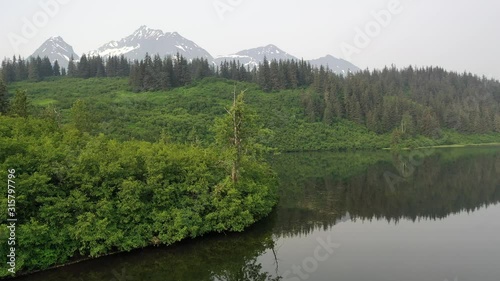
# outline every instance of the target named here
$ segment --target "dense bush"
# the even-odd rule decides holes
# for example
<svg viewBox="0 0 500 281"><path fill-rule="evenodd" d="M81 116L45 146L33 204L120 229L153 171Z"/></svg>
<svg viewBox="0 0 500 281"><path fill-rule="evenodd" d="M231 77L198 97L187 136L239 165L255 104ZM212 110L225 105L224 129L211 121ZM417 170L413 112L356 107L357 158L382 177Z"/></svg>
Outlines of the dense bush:
<svg viewBox="0 0 500 281"><path fill-rule="evenodd" d="M171 244L186 238L199 236L212 231L240 231L269 213L276 201L275 195L276 179L269 167L255 157L248 157L242 164L241 180L235 183L230 180L231 171L227 165L226 153L217 148L204 148L194 145L171 144L163 140L152 143L141 141L116 141L101 134L93 136L69 127L61 129L51 121L28 118L13 118L0 116L0 177L7 179L7 169L16 169L16 208L18 212L17 240L17 272L46 268L52 265L64 263L74 258L90 256L94 257L116 251L125 251L154 244ZM6 247L1 247L1 256L6 257ZM0 203L4 206L8 205L5 196ZM6 241L6 233L2 233L1 240ZM0 276L5 276L8 272L4 269ZM0 225L3 231L7 225Z"/></svg>

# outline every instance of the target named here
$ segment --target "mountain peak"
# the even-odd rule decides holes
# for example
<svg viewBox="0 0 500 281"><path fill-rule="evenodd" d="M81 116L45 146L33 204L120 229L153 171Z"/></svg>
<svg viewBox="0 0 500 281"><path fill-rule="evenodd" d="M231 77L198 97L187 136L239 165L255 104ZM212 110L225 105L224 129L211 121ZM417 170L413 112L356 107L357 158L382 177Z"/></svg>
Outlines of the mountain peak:
<svg viewBox="0 0 500 281"><path fill-rule="evenodd" d="M279 49L276 45L272 44L269 44L265 46L262 48L269 49Z"/></svg>
<svg viewBox="0 0 500 281"><path fill-rule="evenodd" d="M322 66L327 67L332 71L338 74L346 75L349 72L353 73L361 70L358 67L347 61L342 59L340 59L328 54L328 55L322 57L314 60L311 60L310 62L312 66L318 67Z"/></svg>
<svg viewBox="0 0 500 281"><path fill-rule="evenodd" d="M164 36L164 34L162 30L148 28L146 25L142 25L130 36L129 37L140 39L158 38Z"/></svg>
<svg viewBox="0 0 500 281"><path fill-rule="evenodd" d="M265 56L268 60L276 59L277 60L290 60L292 59L297 60L297 58L293 56L282 50L275 45L271 44L261 47L254 48L238 52L236 55L243 56L248 56L253 58L257 60L258 61L262 61Z"/></svg>
<svg viewBox="0 0 500 281"><path fill-rule="evenodd" d="M38 56L43 57L47 56L53 64L56 59L62 67L67 67L70 58L72 55L76 61L80 58L74 51L72 46L65 42L61 36L55 36L51 37L44 42L31 56L34 57Z"/></svg>
<svg viewBox="0 0 500 281"><path fill-rule="evenodd" d="M223 61L229 61L236 60L244 65L252 68L258 66L265 58L270 61L273 60L297 60L297 58L291 55L272 44L268 44L268 45L260 47L244 50L237 53L226 56L221 56L216 59L214 63L218 64Z"/></svg>
<svg viewBox="0 0 500 281"><path fill-rule="evenodd" d="M91 51L89 55L99 55L103 57L124 55L129 59L143 59L146 53L153 55L158 54L161 56L180 54L188 59L201 58L205 58L209 60L213 59L209 53L191 41L183 37L176 32L163 32L162 30L149 28L145 25L142 25L130 35L118 41L112 41L103 45L95 51Z"/></svg>
<svg viewBox="0 0 500 281"><path fill-rule="evenodd" d="M50 37L47 41L51 41L62 42L66 43L65 42L61 36L52 36L54 37Z"/></svg>

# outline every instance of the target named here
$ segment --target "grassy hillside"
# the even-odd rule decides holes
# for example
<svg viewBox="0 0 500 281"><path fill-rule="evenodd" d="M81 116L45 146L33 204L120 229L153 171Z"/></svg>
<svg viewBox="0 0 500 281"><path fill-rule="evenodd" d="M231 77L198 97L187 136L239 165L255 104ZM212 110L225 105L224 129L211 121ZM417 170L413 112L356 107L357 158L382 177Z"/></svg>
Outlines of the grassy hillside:
<svg viewBox="0 0 500 281"><path fill-rule="evenodd" d="M150 245L169 245L185 239L198 237L212 232L241 231L270 213L277 200L276 193L278 185L275 174L262 157L259 146L253 142L258 129L245 110L242 94L237 103L228 110L234 114L239 130L234 131L232 115L219 118L214 126L217 137L214 145L206 147L194 144L173 144L164 139L154 142L134 140L118 141L103 134L92 135L80 130L75 124L60 127L50 119L23 117L0 116L0 177L10 180L8 195L0 199L0 204L10 207L2 216L0 239L8 241L7 219L14 217L20 221L15 224L18 235L8 247L0 247L0 256L4 257L3 263L11 262L9 268L5 267L0 271L0 278L14 274L13 267L19 273L34 271L90 257L96 257L115 252L128 251ZM241 141L237 143L230 140L236 134ZM71 109L71 116L75 114L76 106ZM9 255L17 252L15 260ZM19 93L14 100L19 100Z"/></svg>
<svg viewBox="0 0 500 281"><path fill-rule="evenodd" d="M274 93L264 93L256 84L213 78L208 78L190 85L169 91L146 92L138 93L132 92L126 78L94 78L90 79L68 78L56 78L36 83L26 82L13 83L8 87L11 93L18 89L26 89L33 106L34 115L51 105L56 107L60 114L60 122L64 124L69 123L70 108L78 98L86 102L91 113L94 133L104 133L115 139L124 140L136 139L141 140L154 141L162 137L172 142L181 143L198 142L206 145L212 142L213 136L211 125L216 117L225 114L225 108L229 107L233 97L233 91L247 90L246 97L248 105L257 113L261 125L271 130L272 134L264 136L261 142L284 151L350 150L355 149L378 149L391 146L391 135L387 134L379 135L356 123L341 119L335 119L331 125L320 122L309 122L301 103L301 94L303 90L285 90ZM474 135L466 136L445 130L439 139L420 137L404 141L400 146L414 147L432 145L478 143L499 142L500 135L496 134L478 136Z"/></svg>

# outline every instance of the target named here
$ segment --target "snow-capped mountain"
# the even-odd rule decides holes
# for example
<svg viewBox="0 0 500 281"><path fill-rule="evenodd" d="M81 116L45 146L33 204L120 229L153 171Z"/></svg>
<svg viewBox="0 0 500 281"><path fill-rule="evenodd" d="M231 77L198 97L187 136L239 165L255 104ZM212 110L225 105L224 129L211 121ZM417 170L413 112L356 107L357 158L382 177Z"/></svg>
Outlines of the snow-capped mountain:
<svg viewBox="0 0 500 281"><path fill-rule="evenodd" d="M151 55L160 54L160 56L173 55L178 53L189 59L200 58L204 58L217 65L224 61L231 61L235 60L246 66L252 68L262 62L265 57L269 60L299 60L298 58L271 44L266 46L244 50L234 54L226 56L221 56L215 59L204 49L199 46L195 43L183 37L176 32L163 32L162 30L152 29L145 26L142 26L130 35L118 41L112 41L102 46L96 50L88 53L90 55L99 55L103 57L114 55L118 56L123 55L127 58L133 60L137 59L140 60L144 58L147 52ZM62 67L67 67L71 54L77 62L80 57L74 52L73 48L69 45L60 37L52 37L45 42L34 52L33 56L48 57L53 62L57 59ZM361 70L350 62L328 55L321 58L308 61L314 66L319 67L320 65L327 66L334 72L340 74L345 74L349 72L356 72Z"/></svg>
<svg viewBox="0 0 500 281"><path fill-rule="evenodd" d="M39 56L42 58L46 56L50 59L53 64L56 59L61 67L67 67L71 56L73 55L74 59L78 61L79 57L74 51L72 46L68 44L59 36L57 37L52 37L45 41L31 56L34 57Z"/></svg>
<svg viewBox="0 0 500 281"><path fill-rule="evenodd" d="M237 53L231 55L225 56L221 56L215 59L215 63L219 64L224 61L238 61L242 64L251 68L258 65L259 63L263 61L265 56L269 61L274 59L279 60L298 60L297 58L282 50L276 46L271 44L266 46L241 51Z"/></svg>
<svg viewBox="0 0 500 281"><path fill-rule="evenodd" d="M279 60L299 60L298 58L280 49L274 45L266 45L268 46L244 50L234 54L226 56L221 56L215 59L215 63L218 65L224 61L238 61L242 64L251 68L263 62L265 56L270 61L274 59ZM355 73L360 70L358 67L345 60L336 58L330 55L325 56L308 62L314 67L318 67L322 66L327 67L337 74L345 74L349 72Z"/></svg>
<svg viewBox="0 0 500 281"><path fill-rule="evenodd" d="M176 32L164 32L161 30L151 29L145 26L142 26L129 36L118 41L112 41L102 46L96 50L88 53L91 55L99 55L105 57L113 55L123 55L129 59L143 59L148 52L151 55L160 54L160 56L173 55L178 53L188 59L203 58L213 61L213 57L205 50L193 42L183 37Z"/></svg>
<svg viewBox="0 0 500 281"><path fill-rule="evenodd" d="M361 70L356 66L349 62L345 60L334 57L330 55L329 55L313 60L309 61L312 66L318 67L322 66L327 67L335 73L340 74L346 74L349 72L355 73Z"/></svg>

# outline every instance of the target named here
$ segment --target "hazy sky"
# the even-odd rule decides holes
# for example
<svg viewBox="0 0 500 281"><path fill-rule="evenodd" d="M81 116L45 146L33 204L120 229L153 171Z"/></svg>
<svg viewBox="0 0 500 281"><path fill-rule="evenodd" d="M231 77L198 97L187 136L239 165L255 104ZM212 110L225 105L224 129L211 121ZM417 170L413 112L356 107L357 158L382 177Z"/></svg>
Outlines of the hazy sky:
<svg viewBox="0 0 500 281"><path fill-rule="evenodd" d="M386 65L394 64L399 67L411 65L423 66L434 65L461 72L466 70L478 74L500 78L500 2L493 0L433 0L308 0L209 0L161 1L143 0L139 1L77 0L26 0L20 1L0 0L0 57L12 56L16 51L9 37L17 39L17 50L22 56L28 56L50 36L62 36L79 54L95 49L105 43L125 37L142 25L166 31L176 31L204 48L214 56L230 54L245 49L266 45L271 43L300 58L311 59L329 54L350 60L361 68L380 68ZM58 3L55 13L47 14L39 3ZM368 41L355 42L356 37L363 37L358 30L369 30ZM34 34L22 33L31 22L35 28ZM379 13L384 20L376 20L372 12ZM350 57L346 49L354 51ZM393 4L392 13L387 10ZM391 14L389 21L385 15Z"/></svg>

